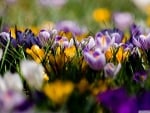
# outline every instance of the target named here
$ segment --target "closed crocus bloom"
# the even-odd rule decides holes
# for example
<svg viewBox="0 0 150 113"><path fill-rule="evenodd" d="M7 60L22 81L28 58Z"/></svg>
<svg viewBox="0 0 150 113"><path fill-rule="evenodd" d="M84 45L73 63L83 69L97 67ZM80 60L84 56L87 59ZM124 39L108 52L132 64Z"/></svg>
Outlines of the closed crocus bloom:
<svg viewBox="0 0 150 113"><path fill-rule="evenodd" d="M33 59L38 63L40 63L43 59L45 55L44 52L44 50L38 47L40 46L37 45L33 45L30 50L29 48L26 49L26 53L27 53L32 56Z"/></svg>
<svg viewBox="0 0 150 113"><path fill-rule="evenodd" d="M40 42L42 45L43 46L45 46L47 42L50 38L50 36L51 36L49 32L45 30L41 30L39 33L38 37Z"/></svg>
<svg viewBox="0 0 150 113"><path fill-rule="evenodd" d="M23 86L20 76L16 73L13 74L9 72L6 72L4 75L4 80L8 89L14 90L17 91L22 91L23 90Z"/></svg>
<svg viewBox="0 0 150 113"><path fill-rule="evenodd" d="M6 40L10 40L10 34L6 32L1 32L0 34L0 38L1 37Z"/></svg>
<svg viewBox="0 0 150 113"><path fill-rule="evenodd" d="M44 69L42 65L37 63L34 61L26 60L24 60L22 61L20 67L21 65L21 71L23 76L27 82L30 86L36 88L36 89L40 89L42 87L44 76Z"/></svg>
<svg viewBox="0 0 150 113"><path fill-rule="evenodd" d="M119 47L118 50L118 52L116 54L116 58L118 62L119 63L123 62L126 58L127 59L130 52L128 49L124 49L123 47Z"/></svg>
<svg viewBox="0 0 150 113"><path fill-rule="evenodd" d="M99 70L103 69L105 64L106 64L106 60L105 56L101 51L99 48L97 48L93 50L85 49L83 52L84 57L87 63L89 64L90 68L92 68L94 70Z"/></svg>
<svg viewBox="0 0 150 113"><path fill-rule="evenodd" d="M121 64L120 63L116 66L112 63L107 63L104 68L105 76L108 77L113 77L114 79L115 75L118 75L116 74L120 71L121 67Z"/></svg>

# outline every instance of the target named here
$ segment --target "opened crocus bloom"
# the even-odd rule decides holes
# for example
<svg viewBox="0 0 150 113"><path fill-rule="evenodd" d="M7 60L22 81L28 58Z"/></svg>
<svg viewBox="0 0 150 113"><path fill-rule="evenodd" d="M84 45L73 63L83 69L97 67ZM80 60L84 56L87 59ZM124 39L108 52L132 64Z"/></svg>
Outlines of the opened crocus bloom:
<svg viewBox="0 0 150 113"><path fill-rule="evenodd" d="M103 69L105 64L106 64L106 60L105 56L101 51L99 48L94 48L96 49L88 50L90 49L85 49L83 52L84 57L87 62L92 69L95 70L99 70Z"/></svg>
<svg viewBox="0 0 150 113"><path fill-rule="evenodd" d="M101 48L104 52L112 45L115 43L119 43L117 44L121 43L121 42L123 38L123 33L117 29L112 29L114 30L109 29L108 30L104 30L100 32L97 33L95 37L95 41L97 46Z"/></svg>

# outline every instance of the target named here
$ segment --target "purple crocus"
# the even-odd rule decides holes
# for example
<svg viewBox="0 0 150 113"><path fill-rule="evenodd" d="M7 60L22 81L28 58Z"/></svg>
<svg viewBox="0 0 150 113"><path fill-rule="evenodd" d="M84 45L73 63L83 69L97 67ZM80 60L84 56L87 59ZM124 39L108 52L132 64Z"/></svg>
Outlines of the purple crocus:
<svg viewBox="0 0 150 113"><path fill-rule="evenodd" d="M112 29L114 30L110 29L105 29L107 30L103 30L97 33L95 37L95 41L97 46L99 47L104 51L106 51L109 47L115 43L119 44L120 43L122 42L123 37L123 33L121 31L117 29Z"/></svg>
<svg viewBox="0 0 150 113"><path fill-rule="evenodd" d="M132 25L134 20L132 15L130 14L132 13L126 12L117 12L113 14L113 19L116 27L123 31L125 30Z"/></svg>
<svg viewBox="0 0 150 113"><path fill-rule="evenodd" d="M49 32L45 30L40 30L38 37L39 40L42 45L42 46L46 45L47 41L49 41L50 37L50 32Z"/></svg>
<svg viewBox="0 0 150 113"><path fill-rule="evenodd" d="M144 82L146 79L148 75L148 73L147 72L143 70L144 71L139 71L134 73L133 80L135 80L137 82Z"/></svg>
<svg viewBox="0 0 150 113"><path fill-rule="evenodd" d="M94 70L99 70L103 69L105 64L106 64L106 59L104 53L103 54L99 48L92 49L90 50L86 48L83 50L83 55L88 64L89 64L90 68L92 68Z"/></svg>
<svg viewBox="0 0 150 113"><path fill-rule="evenodd" d="M147 36L143 35L140 35L139 37L139 41L141 45L142 48L145 49L150 49L150 32Z"/></svg>
<svg viewBox="0 0 150 113"><path fill-rule="evenodd" d="M124 88L118 88L120 89L109 90L105 91L107 92L101 93L97 96L98 101L111 111L113 113L137 113L138 109L137 111L136 98L132 96L129 96L127 92L126 92Z"/></svg>
<svg viewBox="0 0 150 113"><path fill-rule="evenodd" d="M137 99L138 109L141 110L150 110L150 91L142 91L144 92L139 92L141 93L137 95Z"/></svg>
<svg viewBox="0 0 150 113"><path fill-rule="evenodd" d="M19 46L20 45L24 47L25 48L31 48L31 46L35 44L36 45L40 46L41 48L41 44L38 38L34 36L34 35L30 29L26 29L25 32L22 32L18 30L16 30L16 39L12 38L11 39L11 43L15 48Z"/></svg>
<svg viewBox="0 0 150 113"><path fill-rule="evenodd" d="M12 112L15 107L22 104L25 100L25 98L23 94L9 90L4 92L0 91L0 113L8 113Z"/></svg>

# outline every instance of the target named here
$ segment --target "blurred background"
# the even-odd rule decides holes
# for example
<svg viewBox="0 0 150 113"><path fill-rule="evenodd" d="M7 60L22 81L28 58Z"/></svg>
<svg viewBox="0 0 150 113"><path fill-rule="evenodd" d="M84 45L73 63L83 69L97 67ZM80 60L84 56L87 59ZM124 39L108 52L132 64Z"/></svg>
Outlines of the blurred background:
<svg viewBox="0 0 150 113"><path fill-rule="evenodd" d="M116 26L120 28L121 30L125 30L127 26L131 24L134 22L141 23L147 26L150 26L150 0L0 0L0 16L3 21L3 25L9 26L13 26L12 27L16 25L20 27L38 27L43 25L47 23L55 23L66 20L70 20L77 23L81 26L85 26L89 31L96 31L100 29L101 28L106 28Z"/></svg>

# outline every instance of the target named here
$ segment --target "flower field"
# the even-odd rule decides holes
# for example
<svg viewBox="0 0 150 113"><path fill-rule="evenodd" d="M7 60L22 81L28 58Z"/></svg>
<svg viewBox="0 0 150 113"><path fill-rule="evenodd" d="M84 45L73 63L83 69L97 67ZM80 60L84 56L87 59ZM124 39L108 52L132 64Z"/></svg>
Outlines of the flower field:
<svg viewBox="0 0 150 113"><path fill-rule="evenodd" d="M115 0L113 1L107 0L34 0L30 1L12 0L1 0L0 3L0 113L138 113L146 110L150 113L150 12L150 2L147 0L131 0L121 1Z"/></svg>

